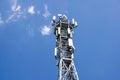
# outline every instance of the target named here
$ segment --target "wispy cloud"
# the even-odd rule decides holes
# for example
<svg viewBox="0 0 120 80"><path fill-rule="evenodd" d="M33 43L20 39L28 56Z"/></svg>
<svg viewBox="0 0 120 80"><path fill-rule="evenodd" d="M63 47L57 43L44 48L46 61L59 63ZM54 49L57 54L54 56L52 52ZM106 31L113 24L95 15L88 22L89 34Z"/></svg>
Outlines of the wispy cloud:
<svg viewBox="0 0 120 80"><path fill-rule="evenodd" d="M11 16L10 14L7 20L5 21L8 22L15 21L23 16L23 12L21 10L21 6L18 6L14 12L12 12Z"/></svg>
<svg viewBox="0 0 120 80"><path fill-rule="evenodd" d="M12 5L11 9L14 13L15 12L21 11L21 7L22 6L18 5L17 0L13 0L11 5Z"/></svg>
<svg viewBox="0 0 120 80"><path fill-rule="evenodd" d="M21 5L18 5L18 4L17 0L12 0L12 2L11 6L12 4L11 8L12 14L10 14L6 21L8 24L8 22L12 22L13 20L13 22L18 21L16 20L23 16L23 12L21 10Z"/></svg>
<svg viewBox="0 0 120 80"><path fill-rule="evenodd" d="M40 11L38 9L37 14L40 14Z"/></svg>
<svg viewBox="0 0 120 80"><path fill-rule="evenodd" d="M4 24L4 22L0 16L0 25Z"/></svg>
<svg viewBox="0 0 120 80"><path fill-rule="evenodd" d="M11 3L12 1L11 6L12 4L11 10L14 11L16 10L17 4L17 0L12 0Z"/></svg>
<svg viewBox="0 0 120 80"><path fill-rule="evenodd" d="M27 33L30 37L34 37L35 36L34 29L30 26L29 25L26 29Z"/></svg>
<svg viewBox="0 0 120 80"><path fill-rule="evenodd" d="M34 6L30 6L28 9L28 13L33 14L35 14Z"/></svg>
<svg viewBox="0 0 120 80"><path fill-rule="evenodd" d="M31 15L35 14L39 14L39 15L44 17L47 18L51 15L50 11L48 9L48 5L46 4L44 4L44 13L41 13L40 10L35 9L35 7L36 6L32 5L27 8L23 8L18 2L18 0L11 0L11 11L10 9L8 17L4 22L6 23L19 21L17 20L27 18L27 13L31 14Z"/></svg>
<svg viewBox="0 0 120 80"><path fill-rule="evenodd" d="M44 6L45 10L45 13L42 15L46 18L49 17L51 14L48 9L48 7L46 3Z"/></svg>
<svg viewBox="0 0 120 80"><path fill-rule="evenodd" d="M42 35L50 35L51 31L51 30L50 26L44 25L42 29L41 27L41 31L40 29Z"/></svg>
<svg viewBox="0 0 120 80"><path fill-rule="evenodd" d="M6 21L7 23L12 20L13 21L12 19L14 18L15 14L11 14L13 15L10 15Z"/></svg>
<svg viewBox="0 0 120 80"><path fill-rule="evenodd" d="M22 6L18 5L15 10L16 11L21 11L21 7Z"/></svg>

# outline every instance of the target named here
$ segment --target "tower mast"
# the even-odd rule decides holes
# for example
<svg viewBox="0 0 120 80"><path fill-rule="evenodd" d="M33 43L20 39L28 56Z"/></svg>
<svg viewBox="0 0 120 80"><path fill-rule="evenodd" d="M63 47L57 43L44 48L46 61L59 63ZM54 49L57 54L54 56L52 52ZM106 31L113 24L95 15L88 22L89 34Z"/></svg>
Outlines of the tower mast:
<svg viewBox="0 0 120 80"><path fill-rule="evenodd" d="M58 80L79 80L75 65L74 64L74 49L75 49L73 44L72 37L72 32L75 27L77 27L77 22L72 19L72 22L69 22L68 18L64 15L60 14L58 14L59 19L60 20L56 21L56 16L53 16L52 25L53 27L54 25L54 33L56 37L56 41L55 54L55 59L57 60L57 64L55 65L57 65L59 70L57 71L59 71L58 74Z"/></svg>

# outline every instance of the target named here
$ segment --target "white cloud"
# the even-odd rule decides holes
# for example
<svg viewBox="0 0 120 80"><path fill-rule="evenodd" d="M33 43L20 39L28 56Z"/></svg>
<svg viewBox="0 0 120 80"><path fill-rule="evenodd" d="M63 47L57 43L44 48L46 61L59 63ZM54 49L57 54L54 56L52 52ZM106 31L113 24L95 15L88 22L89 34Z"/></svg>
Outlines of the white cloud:
<svg viewBox="0 0 120 80"><path fill-rule="evenodd" d="M46 18L49 17L51 15L48 9L48 7L45 3L44 7L45 9L45 13L42 15Z"/></svg>
<svg viewBox="0 0 120 80"><path fill-rule="evenodd" d="M33 14L35 14L34 6L30 6L28 9L28 13Z"/></svg>
<svg viewBox="0 0 120 80"><path fill-rule="evenodd" d="M51 28L49 26L45 25L41 30L41 34L44 35L50 35L51 31Z"/></svg>

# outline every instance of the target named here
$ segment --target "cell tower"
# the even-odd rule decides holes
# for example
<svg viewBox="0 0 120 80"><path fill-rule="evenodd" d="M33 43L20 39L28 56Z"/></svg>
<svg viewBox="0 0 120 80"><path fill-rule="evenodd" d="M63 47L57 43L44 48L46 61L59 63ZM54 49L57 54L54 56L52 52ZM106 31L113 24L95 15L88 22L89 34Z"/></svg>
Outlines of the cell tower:
<svg viewBox="0 0 120 80"><path fill-rule="evenodd" d="M73 28L77 27L77 22L73 19L72 18L72 22L69 22L68 18L64 15L60 14L58 14L59 19L60 20L56 21L56 16L53 16L52 25L53 27L54 25L54 33L56 37L56 41L55 56L56 61L57 59L57 64L55 65L57 65L59 70L58 75L58 80L79 80L75 65L74 64L74 56L73 58L74 52L74 48L75 50L72 39L72 34Z"/></svg>

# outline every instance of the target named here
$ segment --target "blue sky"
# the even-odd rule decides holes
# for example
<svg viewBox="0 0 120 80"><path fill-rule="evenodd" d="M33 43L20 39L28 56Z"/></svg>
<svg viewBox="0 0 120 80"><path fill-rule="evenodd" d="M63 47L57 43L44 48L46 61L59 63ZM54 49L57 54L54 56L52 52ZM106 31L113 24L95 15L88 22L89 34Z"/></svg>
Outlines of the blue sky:
<svg viewBox="0 0 120 80"><path fill-rule="evenodd" d="M75 48L75 63L78 73L80 80L120 80L120 1L118 0L58 0L5 0L1 0L0 5L0 80L57 80L57 73L58 68L55 66L56 62L54 58L55 37L53 33L53 28L50 24L53 15L57 15L59 13L66 14L69 18L70 20L74 17L77 22L78 22L78 27L74 30L73 39Z"/></svg>

